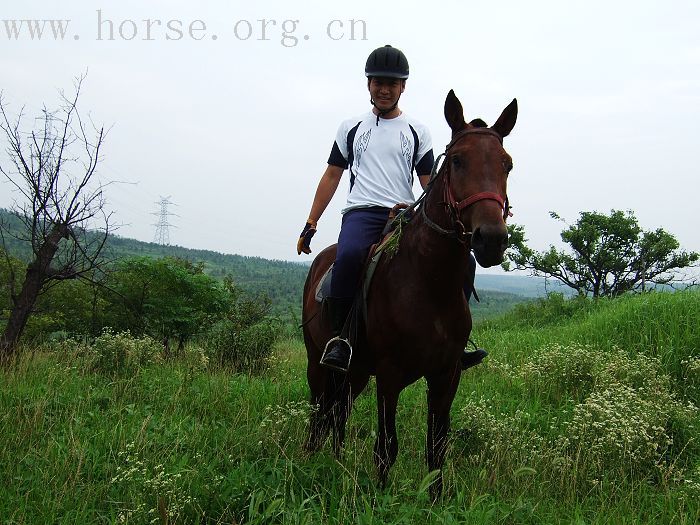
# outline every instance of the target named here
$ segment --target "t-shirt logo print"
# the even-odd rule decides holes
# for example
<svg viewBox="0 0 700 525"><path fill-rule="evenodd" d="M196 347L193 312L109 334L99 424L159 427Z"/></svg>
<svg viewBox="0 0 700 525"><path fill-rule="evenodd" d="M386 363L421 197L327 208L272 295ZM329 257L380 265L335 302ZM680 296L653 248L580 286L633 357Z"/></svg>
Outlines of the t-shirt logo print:
<svg viewBox="0 0 700 525"><path fill-rule="evenodd" d="M401 147L401 151L406 163L410 173L412 169L412 163L413 145L411 140L402 132L400 134Z"/></svg>
<svg viewBox="0 0 700 525"><path fill-rule="evenodd" d="M371 129L370 129L364 133L356 140L355 153L356 164L359 168L361 157L363 152L367 149L371 135Z"/></svg>

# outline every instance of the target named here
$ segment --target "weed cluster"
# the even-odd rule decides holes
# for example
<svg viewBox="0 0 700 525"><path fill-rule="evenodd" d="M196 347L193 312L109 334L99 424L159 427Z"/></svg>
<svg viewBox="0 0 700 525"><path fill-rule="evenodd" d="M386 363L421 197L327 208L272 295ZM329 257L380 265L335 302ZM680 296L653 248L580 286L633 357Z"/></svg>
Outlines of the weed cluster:
<svg viewBox="0 0 700 525"><path fill-rule="evenodd" d="M462 428L457 435L465 439L465 447L474 465L485 465L494 472L512 473L521 468L535 468L547 482L569 492L574 486L586 490L605 479L625 479L632 482L651 482L665 485L687 478L691 487L694 473L691 453L696 447L700 411L690 402L682 402L673 390L671 378L662 371L661 360L640 354L631 355L613 346L603 351L591 346L555 343L535 352L520 365L508 370L514 374L526 406L538 406L540 414L521 408L508 412L498 408L498 399L483 397L467 401L460 409L459 423ZM558 414L541 418L543 414Z"/></svg>
<svg viewBox="0 0 700 525"><path fill-rule="evenodd" d="M119 523L159 523L176 522L186 507L194 503L193 499L187 492L182 481L183 471L168 471L162 463L154 465L148 465L142 450L137 448L136 443L132 441L126 444L125 449L117 453L116 475L111 479L110 484L116 485L116 489L124 489L120 492L127 495L127 501L121 503L117 519Z"/></svg>
<svg viewBox="0 0 700 525"><path fill-rule="evenodd" d="M302 401L291 401L283 404L271 405L266 406L264 410L265 415L260 424L260 428L264 437L259 443L261 445L274 444L281 447L285 445L293 437L299 438L295 434L294 429L305 429L309 421L309 416L313 408L308 402Z"/></svg>

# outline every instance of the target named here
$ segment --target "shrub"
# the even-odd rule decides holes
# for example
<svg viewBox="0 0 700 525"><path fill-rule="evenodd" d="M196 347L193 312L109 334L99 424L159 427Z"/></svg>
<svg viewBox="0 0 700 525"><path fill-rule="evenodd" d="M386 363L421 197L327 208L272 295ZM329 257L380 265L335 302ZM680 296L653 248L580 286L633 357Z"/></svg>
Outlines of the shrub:
<svg viewBox="0 0 700 525"><path fill-rule="evenodd" d="M111 375L131 373L141 368L162 360L163 346L148 336L138 338L134 337L128 332L113 333L110 329L105 329L101 335L91 344L87 345L84 350L88 363L88 368L94 371Z"/></svg>
<svg viewBox="0 0 700 525"><path fill-rule="evenodd" d="M278 323L273 320L266 319L251 325L242 327L237 323L228 320L219 322L210 332L209 340L207 345L214 359L223 366L229 366L238 371L247 372L257 372L265 368L271 355L274 344L278 337L280 331Z"/></svg>
<svg viewBox="0 0 700 525"><path fill-rule="evenodd" d="M265 416L260 424L261 436L263 438L259 444L272 445L283 447L290 441L297 438L300 442L309 422L309 415L315 408L305 401L290 401L284 404L269 405L265 407Z"/></svg>
<svg viewBox="0 0 700 525"><path fill-rule="evenodd" d="M686 477L685 482L685 487L688 492L695 498L700 498L700 463L695 466L695 467L691 473Z"/></svg>
<svg viewBox="0 0 700 525"><path fill-rule="evenodd" d="M538 397L544 394L550 401L559 402L565 399L583 399L592 389L594 382L596 363L596 354L594 349L588 346L580 345L563 346L556 343L533 353L519 370L519 375L525 382L526 388L533 392Z"/></svg>
<svg viewBox="0 0 700 525"><path fill-rule="evenodd" d="M680 363L681 369L680 379L682 386L688 397L696 402L700 399L700 357L692 355L685 359L682 359Z"/></svg>
<svg viewBox="0 0 700 525"><path fill-rule="evenodd" d="M119 512L117 520L120 523L140 523L147 524L170 523L179 523L187 508L192 507L194 501L187 489L187 473L181 465L165 465L147 457L144 450L138 448L135 442L126 443L125 449L117 452L116 474L109 483L119 488L128 494L126 501L119 503Z"/></svg>

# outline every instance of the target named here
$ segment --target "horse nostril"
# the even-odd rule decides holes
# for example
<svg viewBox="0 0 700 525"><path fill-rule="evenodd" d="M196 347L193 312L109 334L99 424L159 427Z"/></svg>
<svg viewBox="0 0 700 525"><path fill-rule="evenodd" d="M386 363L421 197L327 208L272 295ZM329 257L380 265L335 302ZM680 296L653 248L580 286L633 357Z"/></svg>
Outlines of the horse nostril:
<svg viewBox="0 0 700 525"><path fill-rule="evenodd" d="M507 231L503 231L499 228L492 228L487 225L483 225L475 229L472 235L471 244L473 249L485 249L489 248L503 251L507 248L508 240Z"/></svg>
<svg viewBox="0 0 700 525"><path fill-rule="evenodd" d="M478 249L484 246L484 240L483 236L481 232L481 228L478 227L473 231L471 239L471 244L472 248Z"/></svg>

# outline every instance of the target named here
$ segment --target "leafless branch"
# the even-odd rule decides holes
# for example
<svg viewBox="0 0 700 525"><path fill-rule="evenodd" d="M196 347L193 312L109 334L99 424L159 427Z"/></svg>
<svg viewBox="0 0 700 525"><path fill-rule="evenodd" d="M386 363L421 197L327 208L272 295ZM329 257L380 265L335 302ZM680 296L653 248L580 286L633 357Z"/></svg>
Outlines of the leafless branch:
<svg viewBox="0 0 700 525"><path fill-rule="evenodd" d="M44 106L33 130L25 134L22 130L24 107L15 119L10 117L6 104L0 92L0 137L5 139L9 168L0 161L0 173L18 193L12 211L20 220L23 231L15 236L29 242L33 256L27 268L26 277L0 344L0 353L15 343L38 296L56 283L68 279L84 278L104 264L101 255L108 237L112 230L111 213L105 212L104 185L96 180L97 168L101 159L101 150L105 137L105 129L94 126L91 119L85 120L77 109L85 74L75 78L74 89L70 96L60 90L61 104L58 110L52 112ZM98 217L101 221L99 226L93 223ZM15 310L22 310L17 316Z"/></svg>

